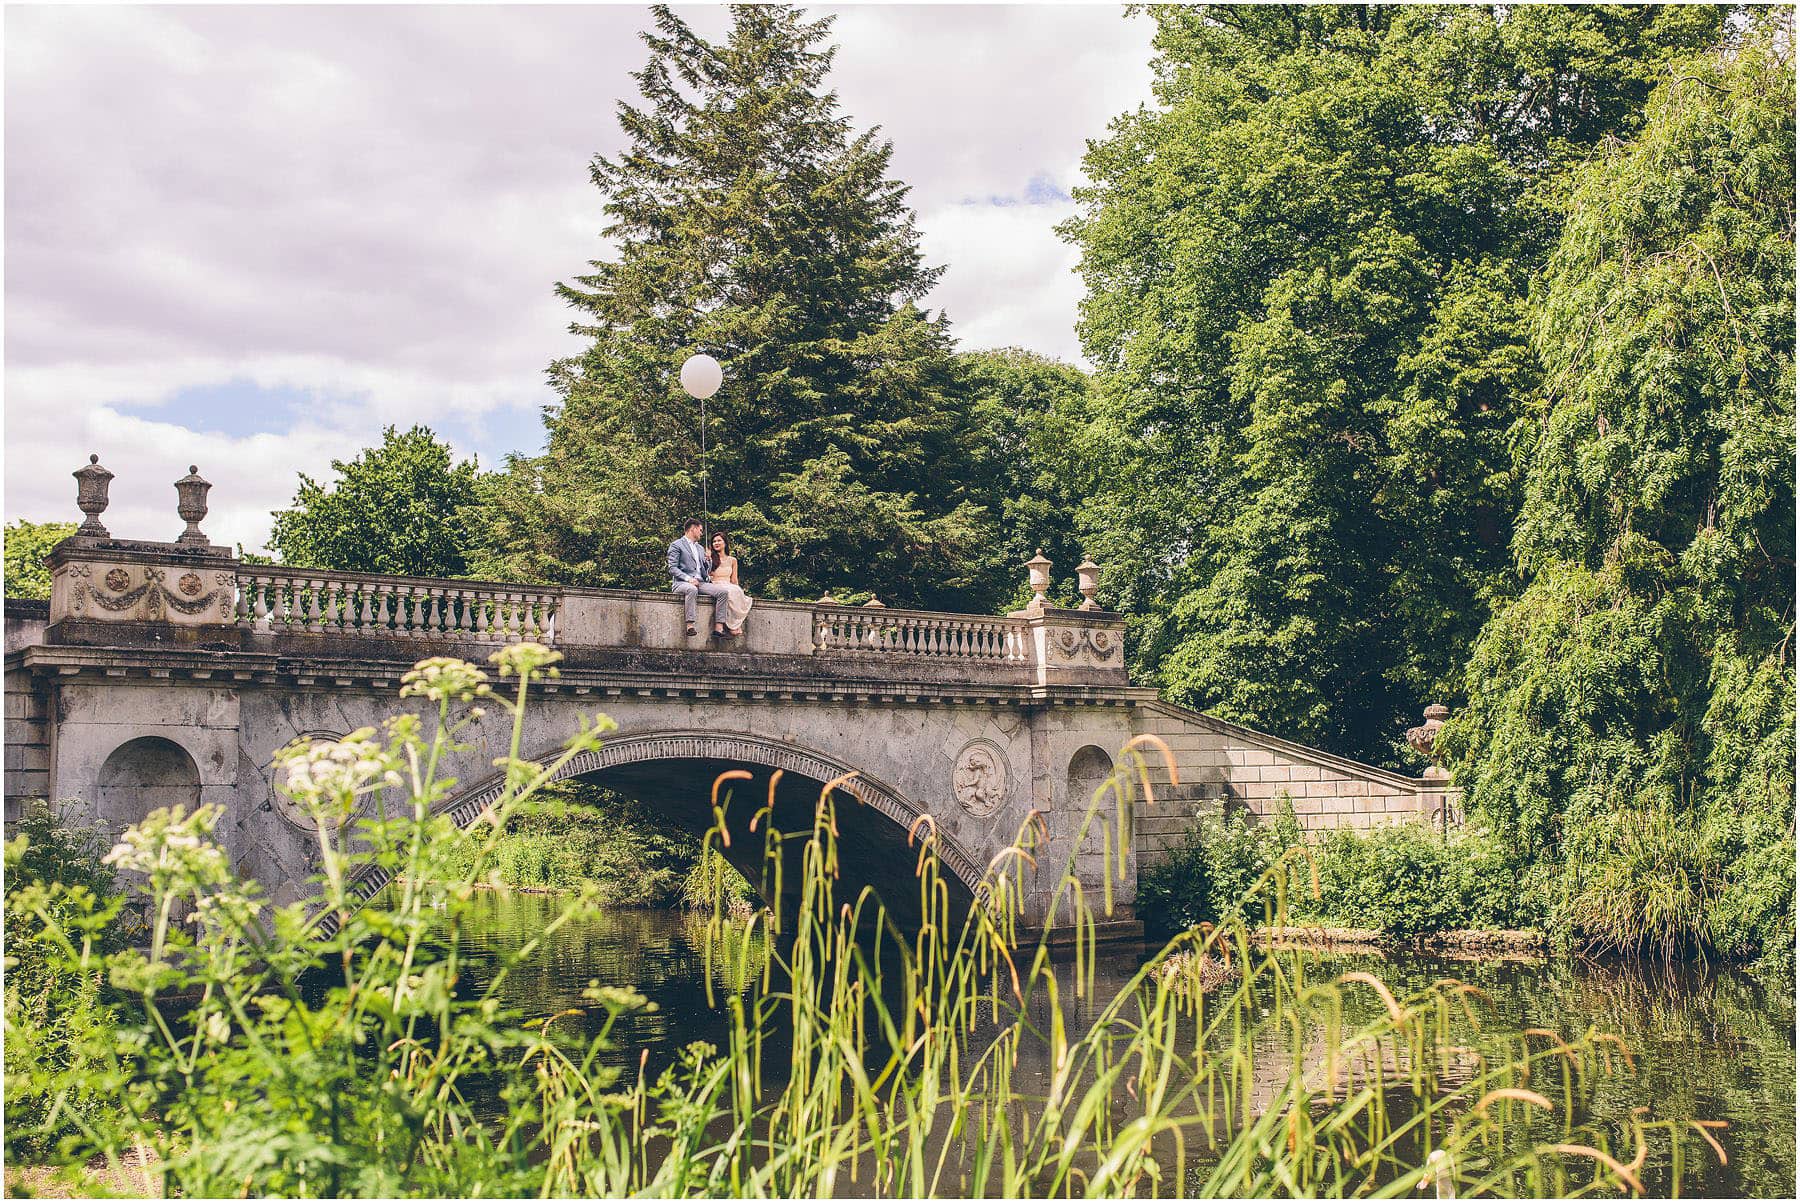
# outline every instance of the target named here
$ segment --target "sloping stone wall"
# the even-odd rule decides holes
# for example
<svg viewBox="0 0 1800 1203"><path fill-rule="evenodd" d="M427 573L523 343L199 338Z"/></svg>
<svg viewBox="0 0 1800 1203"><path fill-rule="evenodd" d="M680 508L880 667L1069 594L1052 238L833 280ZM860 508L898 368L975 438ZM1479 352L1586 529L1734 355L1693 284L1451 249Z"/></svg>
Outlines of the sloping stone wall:
<svg viewBox="0 0 1800 1203"><path fill-rule="evenodd" d="M1238 806L1266 822L1281 812L1283 796L1291 800L1297 820L1306 832L1371 828L1381 824L1404 821L1442 823L1447 802L1454 815L1456 792L1442 779L1408 777L1291 742L1159 700L1139 707L1135 730L1162 738L1175 756L1181 785L1172 786L1159 753L1147 749L1152 786L1158 793L1157 803L1134 811L1134 837L1141 862L1162 856L1198 814Z"/></svg>

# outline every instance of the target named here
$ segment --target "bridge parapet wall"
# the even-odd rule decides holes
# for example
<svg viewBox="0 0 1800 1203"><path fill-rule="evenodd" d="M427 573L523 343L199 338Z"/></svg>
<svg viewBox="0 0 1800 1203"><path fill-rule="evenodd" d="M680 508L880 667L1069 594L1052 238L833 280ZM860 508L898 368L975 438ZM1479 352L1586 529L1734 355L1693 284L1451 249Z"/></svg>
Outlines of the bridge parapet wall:
<svg viewBox="0 0 1800 1203"><path fill-rule="evenodd" d="M528 639L554 646L576 664L616 663L637 670L692 668L694 657L738 666L757 660L791 674L857 680L957 680L980 685L1126 685L1122 619L1114 613L1037 605L1004 617L760 599L742 638L723 640L685 635L681 602L674 594L406 577L243 564L222 548L77 536L60 543L50 556L53 585L46 642L57 644L120 647L171 645L278 655L396 660L448 653L482 658L495 647Z"/></svg>

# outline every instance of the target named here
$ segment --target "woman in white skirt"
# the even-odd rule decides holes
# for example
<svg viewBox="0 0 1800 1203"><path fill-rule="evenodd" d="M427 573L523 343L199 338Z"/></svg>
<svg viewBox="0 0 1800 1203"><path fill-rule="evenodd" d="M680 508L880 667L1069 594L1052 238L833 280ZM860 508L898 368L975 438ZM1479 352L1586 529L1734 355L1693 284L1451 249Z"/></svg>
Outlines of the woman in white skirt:
<svg viewBox="0 0 1800 1203"><path fill-rule="evenodd" d="M743 633L743 624L753 604L739 582L737 558L730 553L730 541L724 532L715 532L711 541L711 581L727 586L728 594L715 600L715 625L722 621L727 635L740 637Z"/></svg>

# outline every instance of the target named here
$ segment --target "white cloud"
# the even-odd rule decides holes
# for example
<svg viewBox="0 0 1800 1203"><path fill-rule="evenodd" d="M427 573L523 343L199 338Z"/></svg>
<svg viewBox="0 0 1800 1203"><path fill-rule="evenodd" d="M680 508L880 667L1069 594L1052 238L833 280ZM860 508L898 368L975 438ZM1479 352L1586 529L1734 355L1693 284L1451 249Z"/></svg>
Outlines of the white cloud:
<svg viewBox="0 0 1800 1203"><path fill-rule="evenodd" d="M8 517L76 518L70 473L94 450L117 475L109 524L121 536L163 536L174 519L172 481L194 461L215 484L209 534L258 547L301 470L318 476L392 423L432 422L492 461L497 432L515 433L546 399L543 366L576 346L551 286L602 254L600 199L587 180L587 160L619 145L614 109L643 59L640 7L462 8L13 8L6 16L5 500ZM949 268L929 304L948 311L963 346L1016 344L1075 359L1073 253L1052 232L1070 203L964 204L993 196L1044 199L1077 183L1083 143L1148 94L1147 23L1107 8L869 6L838 11L834 86L858 128L878 123L895 144L894 173L911 184L929 261ZM223 434L170 400L234 381L316 398L301 414L242 414ZM724 13L684 10L706 33L723 29Z"/></svg>

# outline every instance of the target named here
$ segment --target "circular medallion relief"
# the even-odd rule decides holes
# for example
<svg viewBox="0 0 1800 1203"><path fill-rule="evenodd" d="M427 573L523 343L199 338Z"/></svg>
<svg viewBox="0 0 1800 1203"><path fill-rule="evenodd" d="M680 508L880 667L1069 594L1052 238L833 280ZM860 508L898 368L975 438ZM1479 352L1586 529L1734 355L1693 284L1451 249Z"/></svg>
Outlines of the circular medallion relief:
<svg viewBox="0 0 1800 1203"><path fill-rule="evenodd" d="M958 802L972 815L982 817L993 814L1005 796L1008 774L1005 754L998 746L984 739L976 739L967 744L957 756L953 773L953 791Z"/></svg>
<svg viewBox="0 0 1800 1203"><path fill-rule="evenodd" d="M178 590L185 596L190 597L196 596L204 589L204 582L198 574L192 571L182 574L177 583Z"/></svg>
<svg viewBox="0 0 1800 1203"><path fill-rule="evenodd" d="M285 771L275 758L263 765L263 775L270 784L269 805L288 823L305 832L317 832L318 825L308 808L288 795L284 790L286 779ZM344 738L343 733L321 729L304 731L296 737L296 741L336 741ZM358 807L355 817L362 817L373 813L372 800L365 798Z"/></svg>
<svg viewBox="0 0 1800 1203"><path fill-rule="evenodd" d="M104 578L104 583L107 588L115 592L123 592L130 586L130 575L123 567L115 567L107 572Z"/></svg>

